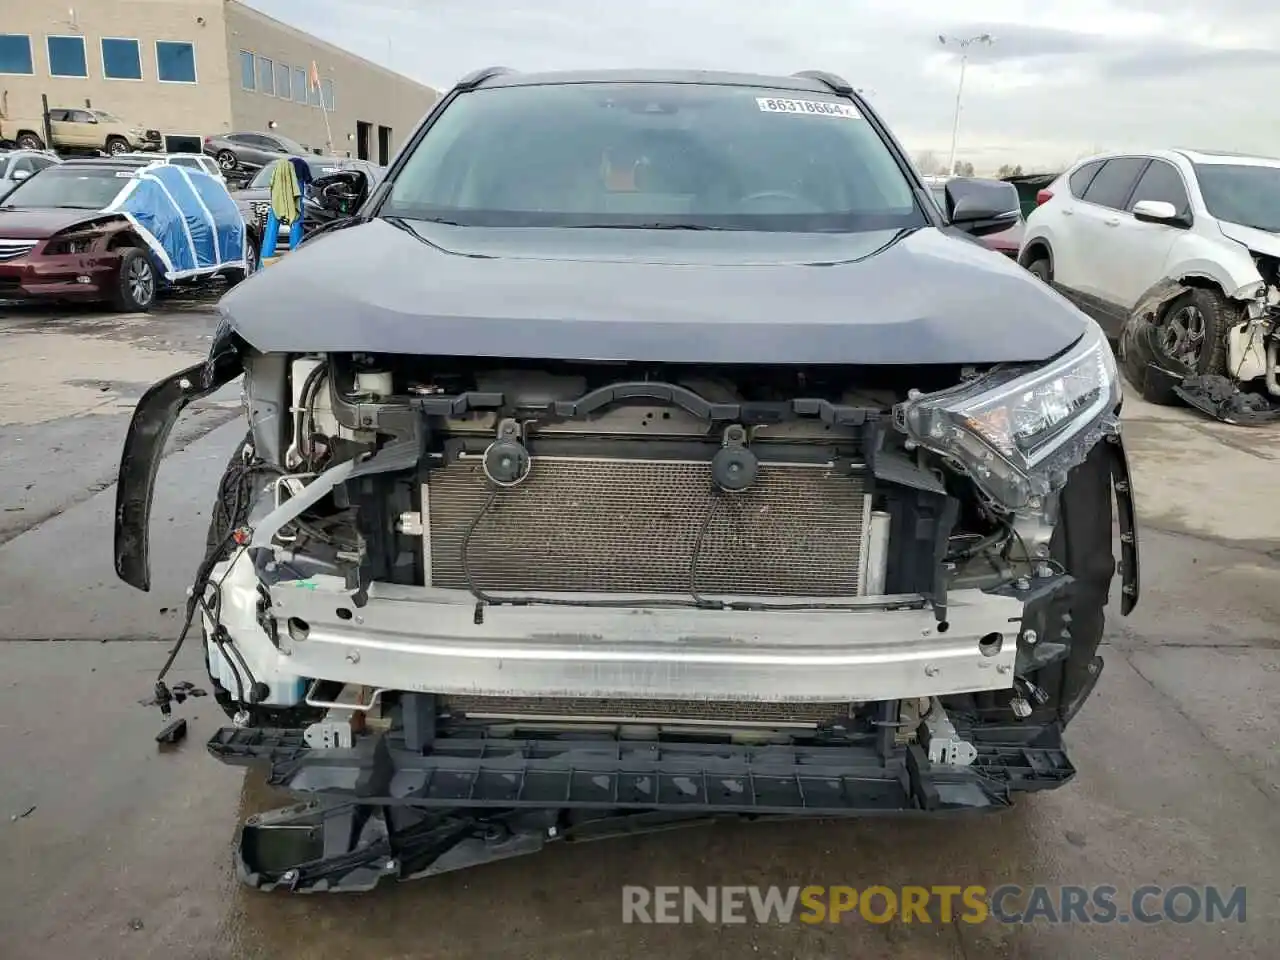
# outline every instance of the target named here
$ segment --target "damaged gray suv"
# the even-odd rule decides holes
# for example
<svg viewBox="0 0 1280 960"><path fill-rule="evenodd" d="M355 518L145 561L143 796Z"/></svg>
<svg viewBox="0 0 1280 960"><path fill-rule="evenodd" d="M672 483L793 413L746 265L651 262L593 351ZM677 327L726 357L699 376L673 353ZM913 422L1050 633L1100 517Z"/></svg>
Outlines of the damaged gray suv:
<svg viewBox="0 0 1280 960"><path fill-rule="evenodd" d="M188 630L202 633L212 691L231 721L208 744L222 762L266 765L271 782L311 802L251 819L238 842L241 877L260 889L355 890L533 851L552 840L634 832L692 818L968 810L1007 806L1016 792L1061 786L1073 776L1062 733L1099 680L1104 613L1114 576L1113 517L1118 518L1121 613L1139 597L1133 502L1118 418L1122 394L1111 349L1096 323L1013 262L974 241L1017 219L1017 194L1009 184L951 179L942 211L876 112L842 79L822 72L779 77L694 72L611 72L527 75L491 68L467 78L438 102L359 210L310 235L298 250L226 295L209 359L154 385L138 404L121 460L115 537L118 575L148 590L147 526L158 461L182 407L241 376L248 432L227 465L188 610ZM168 684L164 667L155 692L166 714L192 683Z"/></svg>

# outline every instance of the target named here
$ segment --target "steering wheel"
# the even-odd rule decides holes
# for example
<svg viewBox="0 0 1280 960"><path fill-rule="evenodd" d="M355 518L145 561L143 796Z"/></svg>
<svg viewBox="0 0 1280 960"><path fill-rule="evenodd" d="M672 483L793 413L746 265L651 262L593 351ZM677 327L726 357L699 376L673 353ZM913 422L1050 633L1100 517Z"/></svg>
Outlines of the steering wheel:
<svg viewBox="0 0 1280 960"><path fill-rule="evenodd" d="M742 205L748 205L755 204L761 201L780 200L796 206L805 212L820 212L821 208L810 200L796 193L782 190L767 190L750 194L741 198L738 202Z"/></svg>

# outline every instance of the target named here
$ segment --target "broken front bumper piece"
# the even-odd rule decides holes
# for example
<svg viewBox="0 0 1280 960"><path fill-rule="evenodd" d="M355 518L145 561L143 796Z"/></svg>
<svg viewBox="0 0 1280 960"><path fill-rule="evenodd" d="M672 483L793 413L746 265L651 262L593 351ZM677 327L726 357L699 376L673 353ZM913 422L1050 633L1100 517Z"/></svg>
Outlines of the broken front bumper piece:
<svg viewBox="0 0 1280 960"><path fill-rule="evenodd" d="M312 749L300 730L222 729L208 744L214 757L231 764L268 763L269 781L309 802L247 819L237 848L237 870L243 882L262 890L360 892L389 879L416 879L537 851L552 840L584 840L658 830L721 818L823 817L932 811L993 810L1009 806L1012 793L1059 786L1075 775L1055 727L1039 728L1029 744L1027 728L984 728L969 747L972 762L966 766L932 762L933 745L895 745L893 729L885 725L869 738L826 736L810 742L784 746L633 741L583 731L572 738L509 739L446 737L420 747L398 731L363 738L349 748ZM935 744L954 751L955 740Z"/></svg>

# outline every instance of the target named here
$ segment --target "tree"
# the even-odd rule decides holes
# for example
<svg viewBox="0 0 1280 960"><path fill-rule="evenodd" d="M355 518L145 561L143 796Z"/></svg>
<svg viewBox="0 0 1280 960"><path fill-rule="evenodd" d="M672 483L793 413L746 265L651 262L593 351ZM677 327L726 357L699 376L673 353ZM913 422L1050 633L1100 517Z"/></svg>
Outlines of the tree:
<svg viewBox="0 0 1280 960"><path fill-rule="evenodd" d="M1015 165L1003 164L997 172L997 178L1002 179L1008 177L1023 176L1023 169L1021 165Z"/></svg>
<svg viewBox="0 0 1280 960"><path fill-rule="evenodd" d="M945 172L945 165L941 164L934 151L926 150L916 154L914 161L917 169L922 175L929 176Z"/></svg>
<svg viewBox="0 0 1280 960"><path fill-rule="evenodd" d="M953 171L953 175L963 177L974 177L974 167L973 162L963 161L956 161L955 166Z"/></svg>

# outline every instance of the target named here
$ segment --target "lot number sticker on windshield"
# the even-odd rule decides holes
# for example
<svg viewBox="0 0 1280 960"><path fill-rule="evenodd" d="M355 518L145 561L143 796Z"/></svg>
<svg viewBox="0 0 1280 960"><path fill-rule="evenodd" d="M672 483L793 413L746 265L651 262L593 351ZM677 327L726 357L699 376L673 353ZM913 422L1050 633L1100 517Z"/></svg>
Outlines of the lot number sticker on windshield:
<svg viewBox="0 0 1280 960"><path fill-rule="evenodd" d="M862 119L859 110L853 105L848 103L825 101L761 97L756 99L760 111L833 117L851 119Z"/></svg>

